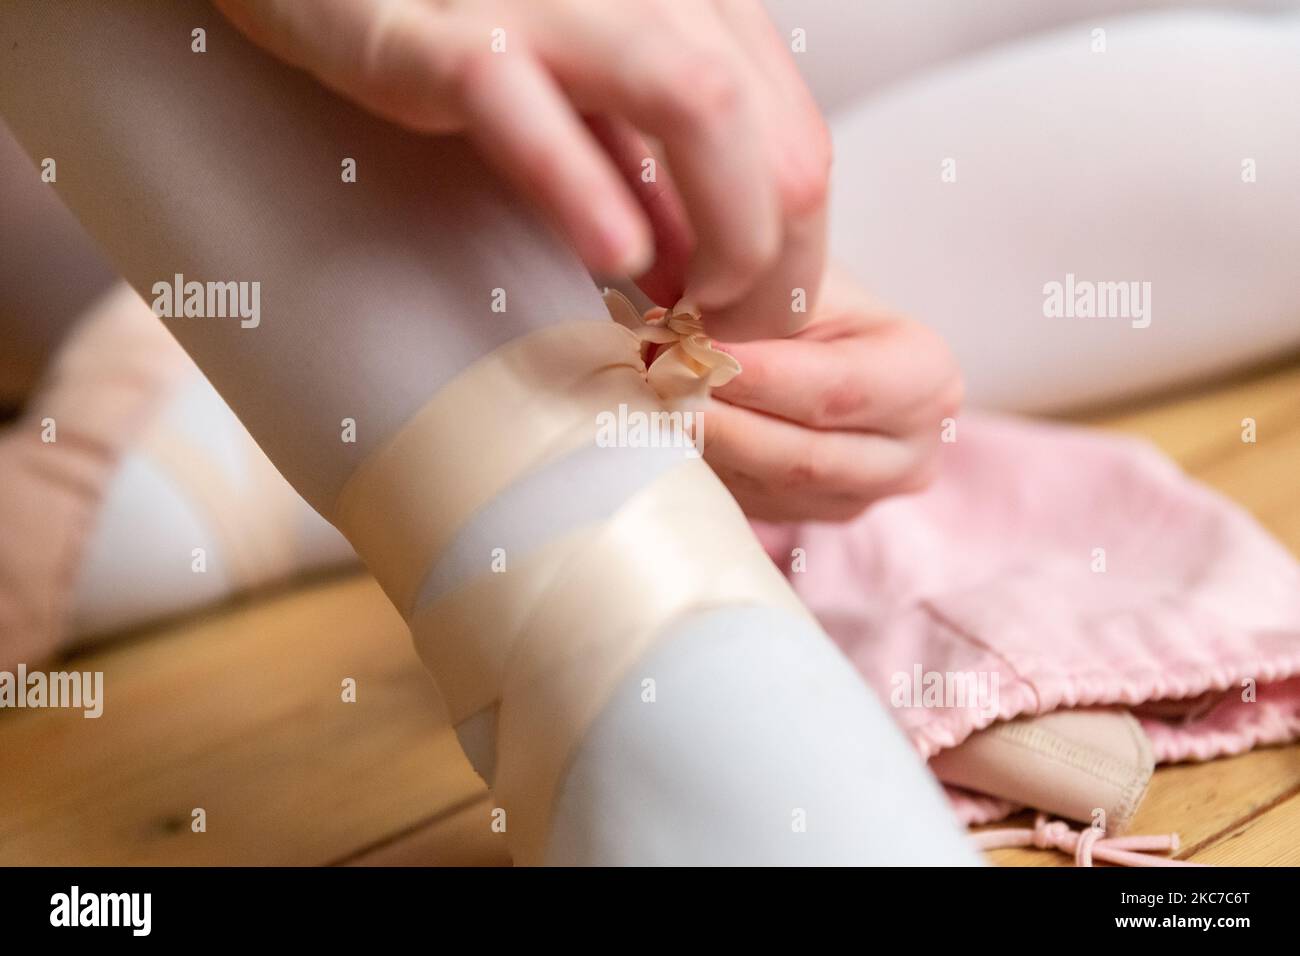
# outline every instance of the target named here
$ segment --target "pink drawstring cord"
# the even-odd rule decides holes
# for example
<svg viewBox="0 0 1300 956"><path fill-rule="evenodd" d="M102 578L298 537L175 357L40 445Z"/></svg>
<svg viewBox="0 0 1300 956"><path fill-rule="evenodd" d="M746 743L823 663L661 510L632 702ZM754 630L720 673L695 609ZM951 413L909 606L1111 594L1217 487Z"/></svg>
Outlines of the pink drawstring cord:
<svg viewBox="0 0 1300 956"><path fill-rule="evenodd" d="M1054 849L1073 855L1077 866L1092 867L1094 857L1099 861L1128 866L1203 866L1197 863L1150 855L1148 851L1174 853L1180 848L1177 834L1107 838L1095 826L1074 832L1065 821L1049 821L1045 815L1038 813L1033 829L1013 828L986 831L972 835L976 846L983 850L1032 846L1042 849Z"/></svg>

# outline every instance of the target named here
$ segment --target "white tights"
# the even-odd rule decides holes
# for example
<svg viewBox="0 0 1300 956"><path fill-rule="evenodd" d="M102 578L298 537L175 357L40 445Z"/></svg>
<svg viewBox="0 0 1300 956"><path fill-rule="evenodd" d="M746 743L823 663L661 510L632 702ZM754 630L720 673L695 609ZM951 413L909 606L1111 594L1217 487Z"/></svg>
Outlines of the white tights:
<svg viewBox="0 0 1300 956"><path fill-rule="evenodd" d="M950 0L881 0L867 4L767 0L783 31L807 30L806 74L831 117L836 154L832 186L831 247L875 295L943 332L963 366L971 404L1032 411L1059 410L1119 398L1202 378L1300 346L1300 289L1294 265L1300 255L1300 152L1300 5L1294 0L1054 0L996 0L971 5ZM1082 282L1150 282L1150 325L1139 329L1128 318L1045 317L1044 286L1072 275ZM1096 30L1104 31L1105 52L1093 52ZM1242 181L1249 161L1256 181Z"/></svg>

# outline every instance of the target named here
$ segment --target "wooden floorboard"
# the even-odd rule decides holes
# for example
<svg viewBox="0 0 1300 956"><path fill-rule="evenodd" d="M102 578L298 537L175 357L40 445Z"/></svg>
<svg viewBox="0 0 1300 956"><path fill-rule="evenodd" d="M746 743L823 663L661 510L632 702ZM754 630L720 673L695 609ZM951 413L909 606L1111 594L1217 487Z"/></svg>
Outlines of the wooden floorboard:
<svg viewBox="0 0 1300 956"><path fill-rule="evenodd" d="M0 864L321 864L337 861L486 792L461 753L433 687L412 650L404 626L371 580L359 575L221 613L61 665L105 672L105 715L94 721L67 710L9 711L0 716L0 747L7 785L0 787ZM356 703L342 701L343 679L356 680ZM191 824L196 807L206 812L206 832L194 833Z"/></svg>
<svg viewBox="0 0 1300 956"><path fill-rule="evenodd" d="M1219 866L1300 866L1300 793L1259 814L1245 818L1216 840L1190 857L1194 862Z"/></svg>

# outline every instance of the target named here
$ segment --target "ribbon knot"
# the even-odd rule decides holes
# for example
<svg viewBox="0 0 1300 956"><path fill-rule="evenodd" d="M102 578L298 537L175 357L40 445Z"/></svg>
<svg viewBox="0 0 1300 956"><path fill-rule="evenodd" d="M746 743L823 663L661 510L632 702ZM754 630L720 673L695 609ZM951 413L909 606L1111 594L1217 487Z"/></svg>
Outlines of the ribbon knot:
<svg viewBox="0 0 1300 956"><path fill-rule="evenodd" d="M1039 849L1058 849L1068 853L1073 847L1071 837L1075 835L1064 821L1054 821L1048 822L1044 816L1039 815L1036 820L1032 835L1033 846Z"/></svg>
<svg viewBox="0 0 1300 956"><path fill-rule="evenodd" d="M1038 813L1033 829L1013 828L986 831L973 835L977 847L983 850L1031 846L1041 849L1054 849L1073 856L1078 867L1092 867L1094 860L1128 866L1202 866L1196 863L1151 855L1155 852L1175 853L1179 848L1178 834L1122 837L1106 837L1100 828L1090 827L1075 832L1063 821L1049 821L1045 815Z"/></svg>
<svg viewBox="0 0 1300 956"><path fill-rule="evenodd" d="M646 381L663 401L703 400L711 389L730 382L742 370L739 362L732 356L715 348L712 339L707 336L698 310L681 302L672 309L654 308L642 315L626 297L616 290L607 290L604 299L612 319L635 335L642 345L642 359L647 363Z"/></svg>

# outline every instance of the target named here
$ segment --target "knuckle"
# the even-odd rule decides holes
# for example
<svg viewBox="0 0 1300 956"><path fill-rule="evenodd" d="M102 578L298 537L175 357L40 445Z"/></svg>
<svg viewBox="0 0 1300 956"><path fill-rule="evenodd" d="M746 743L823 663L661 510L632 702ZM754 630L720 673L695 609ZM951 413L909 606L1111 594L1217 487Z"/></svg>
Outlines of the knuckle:
<svg viewBox="0 0 1300 956"><path fill-rule="evenodd" d="M780 491L787 493L814 488L820 488L830 484L834 477L833 469L823 453L819 451L821 444L814 439L804 443L803 448L787 462L780 473Z"/></svg>
<svg viewBox="0 0 1300 956"><path fill-rule="evenodd" d="M946 383L939 393L938 403L939 409L939 415L940 419L955 417L960 411L964 403L965 395L965 380L954 361L952 370Z"/></svg>
<svg viewBox="0 0 1300 956"><path fill-rule="evenodd" d="M515 167L517 175L529 195L554 198L557 194L557 186L563 182L572 164L572 157L561 142L550 137L531 144L527 162Z"/></svg>
<svg viewBox="0 0 1300 956"><path fill-rule="evenodd" d="M828 179L834 162L834 141L829 127L823 116L817 115L814 121L814 127L810 139L809 148L814 159L815 165L823 178Z"/></svg>
<svg viewBox="0 0 1300 956"><path fill-rule="evenodd" d="M361 45L362 52L358 65L358 72L361 80L367 82L375 82L393 58L395 42L408 27L409 13L389 10L387 14L376 17L366 25Z"/></svg>
<svg viewBox="0 0 1300 956"><path fill-rule="evenodd" d="M796 492L810 485L816 484L819 476L813 463L810 459L803 458L791 461L785 467L781 475L778 490L784 493Z"/></svg>
<svg viewBox="0 0 1300 956"><path fill-rule="evenodd" d="M866 402L860 383L851 377L833 381L824 387L815 398L811 407L809 424L819 428L832 428L857 414Z"/></svg>
<svg viewBox="0 0 1300 956"><path fill-rule="evenodd" d="M939 333L928 327L916 323L922 338L918 343L932 358L932 380L935 384L933 403L940 417L948 417L956 414L961 408L965 395L965 382L959 363L947 342Z"/></svg>
<svg viewBox="0 0 1300 956"><path fill-rule="evenodd" d="M965 396L965 384L959 363L945 339L936 331L928 326L911 319L899 319L902 340L910 354L924 357L921 373L916 377L914 395L904 412L910 417L919 416L927 418L937 414L938 418L950 417L959 411Z"/></svg>
<svg viewBox="0 0 1300 956"><path fill-rule="evenodd" d="M812 214L826 205L829 197L829 182L827 176L803 169L799 169L782 175L779 185L784 210L789 215L798 217Z"/></svg>
<svg viewBox="0 0 1300 956"><path fill-rule="evenodd" d="M426 23L417 20L411 11L400 9L374 19L365 25L357 55L335 76L332 68L314 63L310 55L304 53L301 65L329 85L342 91L387 120L420 132L433 132L457 126L457 93L454 83L455 56L447 44L432 39Z"/></svg>
<svg viewBox="0 0 1300 956"><path fill-rule="evenodd" d="M819 119L813 126L813 131L806 140L786 149L778 177L778 184L786 214L798 216L810 214L825 206L829 196L832 146L824 124Z"/></svg>
<svg viewBox="0 0 1300 956"><path fill-rule="evenodd" d="M716 124L728 122L741 105L745 94L740 77L715 51L678 42L672 52L666 53L646 45L623 59L624 84L630 89L643 91L644 103L651 113L658 114L660 122L684 127L688 132L697 133Z"/></svg>
<svg viewBox="0 0 1300 956"><path fill-rule="evenodd" d="M720 271L731 277L747 282L765 271L776 259L780 252L780 240L775 229L765 227L737 235L732 234L722 237L717 250L717 260Z"/></svg>
<svg viewBox="0 0 1300 956"><path fill-rule="evenodd" d="M361 54L357 67L359 83L383 87L395 87L390 92L397 97L403 93L401 86L418 72L432 79L434 88L452 87L465 58L459 45L443 30L435 29L439 24L432 12L416 5L393 4L369 22L361 47Z"/></svg>
<svg viewBox="0 0 1300 956"><path fill-rule="evenodd" d="M682 116L696 124L706 124L731 115L740 107L744 93L742 83L735 71L715 54L706 51L690 56L691 67L673 72L673 86L674 102Z"/></svg>
<svg viewBox="0 0 1300 956"><path fill-rule="evenodd" d="M912 467L897 483L895 487L895 492L901 494L915 494L926 490L932 485L938 476L939 468L937 458L931 454Z"/></svg>
<svg viewBox="0 0 1300 956"><path fill-rule="evenodd" d="M464 104L473 99L475 94L489 83L499 59L487 49L475 51L460 49L446 57L443 72L446 78L445 84L454 95L458 102Z"/></svg>

